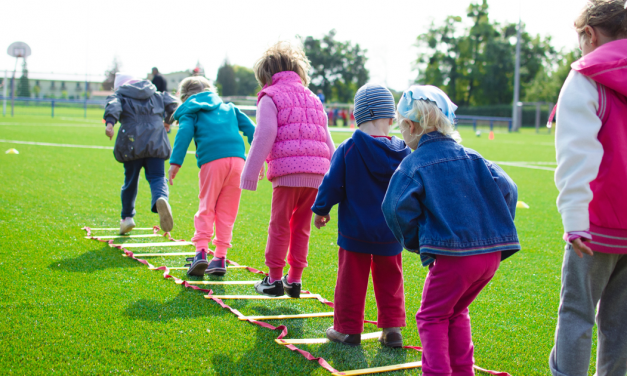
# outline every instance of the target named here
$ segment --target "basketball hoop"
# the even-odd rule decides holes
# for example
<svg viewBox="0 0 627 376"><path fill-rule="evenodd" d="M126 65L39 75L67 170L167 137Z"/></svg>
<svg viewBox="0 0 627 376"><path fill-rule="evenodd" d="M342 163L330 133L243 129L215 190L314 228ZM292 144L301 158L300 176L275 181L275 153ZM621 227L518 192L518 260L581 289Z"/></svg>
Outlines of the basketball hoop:
<svg viewBox="0 0 627 376"><path fill-rule="evenodd" d="M25 43L23 42L14 42L9 46L7 51L8 55L9 55L16 58L25 58L31 55L31 50L29 46Z"/></svg>

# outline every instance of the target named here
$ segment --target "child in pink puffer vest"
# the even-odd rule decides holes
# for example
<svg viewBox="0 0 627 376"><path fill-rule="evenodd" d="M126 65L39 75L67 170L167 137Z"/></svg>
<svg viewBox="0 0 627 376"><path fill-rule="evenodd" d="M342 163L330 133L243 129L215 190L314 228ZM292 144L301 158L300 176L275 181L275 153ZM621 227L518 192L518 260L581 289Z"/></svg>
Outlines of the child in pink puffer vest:
<svg viewBox="0 0 627 376"><path fill-rule="evenodd" d="M265 256L270 275L254 285L259 294L271 296L281 296L286 293L295 299L300 296L303 269L307 266L307 259L312 213L311 209L325 173L329 170L331 157L335 149L327 125L327 119L321 100L306 87L310 80L307 74L310 64L302 49L281 41L266 51L255 65L256 78L263 88L258 94L257 125L253 142L241 178L241 189L256 191L258 181L264 178L264 161L268 163L267 175L273 186L272 207ZM286 276L282 275L286 257L290 267Z"/></svg>

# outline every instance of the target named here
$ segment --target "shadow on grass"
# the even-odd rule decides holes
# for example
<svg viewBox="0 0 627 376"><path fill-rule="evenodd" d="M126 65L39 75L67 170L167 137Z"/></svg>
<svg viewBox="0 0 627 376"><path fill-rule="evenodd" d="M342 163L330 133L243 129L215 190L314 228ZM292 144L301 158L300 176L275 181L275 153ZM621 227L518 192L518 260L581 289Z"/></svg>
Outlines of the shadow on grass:
<svg viewBox="0 0 627 376"><path fill-rule="evenodd" d="M186 319L200 317L209 317L222 316L230 313L204 297L205 293L198 291L184 289L176 297L165 302L147 299L142 299L135 302L127 307L123 314L131 319L148 321L161 322L181 318Z"/></svg>
<svg viewBox="0 0 627 376"><path fill-rule="evenodd" d="M118 250L105 245L102 249L94 250L81 254L74 258L65 259L51 263L48 267L50 270L57 271L92 273L97 271L115 268L134 268L145 266L133 260L121 256L122 252Z"/></svg>

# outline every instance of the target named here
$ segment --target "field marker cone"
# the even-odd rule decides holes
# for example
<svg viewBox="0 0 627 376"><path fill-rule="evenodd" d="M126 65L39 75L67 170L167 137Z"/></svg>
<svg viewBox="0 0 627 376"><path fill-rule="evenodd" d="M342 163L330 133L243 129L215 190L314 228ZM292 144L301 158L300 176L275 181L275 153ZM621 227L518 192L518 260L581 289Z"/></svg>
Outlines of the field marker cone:
<svg viewBox="0 0 627 376"><path fill-rule="evenodd" d="M494 140L494 133L495 132L491 131L490 130L489 137L488 136L489 140Z"/></svg>
<svg viewBox="0 0 627 376"><path fill-rule="evenodd" d="M9 154L19 154L19 151L13 148L12 148L8 150L4 153Z"/></svg>
<svg viewBox="0 0 627 376"><path fill-rule="evenodd" d="M516 207L517 208L529 209L530 208L529 205L522 201L518 201Z"/></svg>

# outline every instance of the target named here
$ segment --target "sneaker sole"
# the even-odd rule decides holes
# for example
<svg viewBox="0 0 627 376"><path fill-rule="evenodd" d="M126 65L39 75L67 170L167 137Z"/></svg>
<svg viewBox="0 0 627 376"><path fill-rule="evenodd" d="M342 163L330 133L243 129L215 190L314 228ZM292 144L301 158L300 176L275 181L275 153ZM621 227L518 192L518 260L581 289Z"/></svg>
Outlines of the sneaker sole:
<svg viewBox="0 0 627 376"><path fill-rule="evenodd" d="M346 345L353 347L356 347L361 345L361 343L355 343L343 342L339 340L330 338L327 336L328 339L332 342L341 344Z"/></svg>
<svg viewBox="0 0 627 376"><path fill-rule="evenodd" d="M226 270L222 269L206 269L205 274L213 275L218 276L223 276L226 274Z"/></svg>
<svg viewBox="0 0 627 376"><path fill-rule="evenodd" d="M156 205L157 211L159 215L160 219L160 225L161 229L165 232L171 232L173 229L173 218L170 205L165 199L161 198L157 200Z"/></svg>
<svg viewBox="0 0 627 376"><path fill-rule="evenodd" d="M391 342L387 343L384 341L380 339L379 338L379 343L380 341L381 345L392 348L402 348L403 346L402 341L400 342Z"/></svg>
<svg viewBox="0 0 627 376"><path fill-rule="evenodd" d="M204 276L207 267L209 263L207 262L199 262L189 268L187 272L188 277L189 276Z"/></svg>
<svg viewBox="0 0 627 376"><path fill-rule="evenodd" d="M133 230L135 226L131 226L127 228L126 231L123 232L121 228L119 233L120 235L124 235L128 233Z"/></svg>

